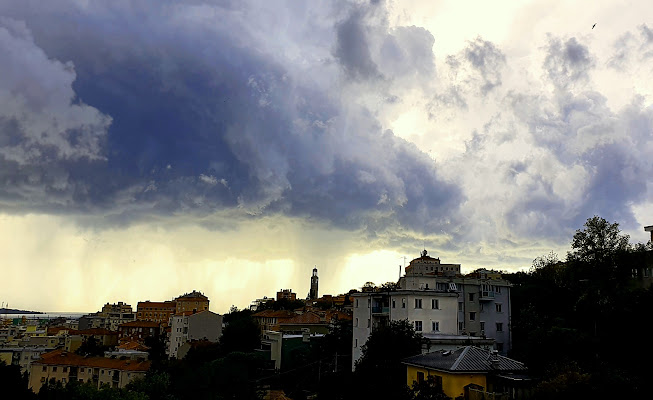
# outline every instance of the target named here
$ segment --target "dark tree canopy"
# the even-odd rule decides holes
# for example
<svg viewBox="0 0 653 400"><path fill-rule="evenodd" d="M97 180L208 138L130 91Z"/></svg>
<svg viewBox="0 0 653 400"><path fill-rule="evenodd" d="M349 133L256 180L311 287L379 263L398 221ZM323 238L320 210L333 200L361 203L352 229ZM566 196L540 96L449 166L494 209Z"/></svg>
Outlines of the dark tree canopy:
<svg viewBox="0 0 653 400"><path fill-rule="evenodd" d="M568 254L568 260L591 262L602 262L606 261L615 254L630 250L629 236L620 232L618 222L610 223L597 215L588 219L584 225L584 229L578 229L574 235L571 245L573 251Z"/></svg>

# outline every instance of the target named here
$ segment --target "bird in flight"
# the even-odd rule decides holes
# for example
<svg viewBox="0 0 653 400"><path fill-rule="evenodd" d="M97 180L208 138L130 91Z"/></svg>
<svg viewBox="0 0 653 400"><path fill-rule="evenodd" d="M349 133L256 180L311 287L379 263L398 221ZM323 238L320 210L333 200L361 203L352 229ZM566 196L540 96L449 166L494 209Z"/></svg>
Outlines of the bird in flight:
<svg viewBox="0 0 653 400"><path fill-rule="evenodd" d="M594 23L592 27L593 30L596 25L596 23Z"/></svg>

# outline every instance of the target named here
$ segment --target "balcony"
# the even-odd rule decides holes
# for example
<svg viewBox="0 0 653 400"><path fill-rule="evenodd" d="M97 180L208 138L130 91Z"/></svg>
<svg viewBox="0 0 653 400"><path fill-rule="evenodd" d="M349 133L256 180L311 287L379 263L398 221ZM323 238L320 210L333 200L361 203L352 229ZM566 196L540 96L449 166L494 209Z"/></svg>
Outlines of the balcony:
<svg viewBox="0 0 653 400"><path fill-rule="evenodd" d="M387 307L381 306L373 306L372 309L372 314L385 314L385 315L389 314L389 312L390 308L386 306Z"/></svg>
<svg viewBox="0 0 653 400"><path fill-rule="evenodd" d="M495 299L495 292L493 291L481 291L479 297L479 301L494 301Z"/></svg>

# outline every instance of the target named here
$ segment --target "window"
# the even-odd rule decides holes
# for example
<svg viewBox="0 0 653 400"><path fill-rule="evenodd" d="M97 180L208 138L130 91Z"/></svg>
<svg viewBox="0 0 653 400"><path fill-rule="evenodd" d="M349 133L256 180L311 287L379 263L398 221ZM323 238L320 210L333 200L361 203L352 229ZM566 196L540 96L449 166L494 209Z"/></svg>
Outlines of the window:
<svg viewBox="0 0 653 400"><path fill-rule="evenodd" d="M476 316L476 312L470 312L469 315L469 320L471 321L475 321Z"/></svg>
<svg viewBox="0 0 653 400"><path fill-rule="evenodd" d="M83 373L84 373L84 368L80 368L80 372Z"/></svg>
<svg viewBox="0 0 653 400"><path fill-rule="evenodd" d="M499 286L495 286L495 292L499 294L501 293L501 287Z"/></svg>
<svg viewBox="0 0 653 400"><path fill-rule="evenodd" d="M360 319L356 318L355 321L354 326L357 327L358 327L358 320Z"/></svg>
<svg viewBox="0 0 653 400"><path fill-rule="evenodd" d="M68 368L67 367L63 367L63 372L67 372L68 370Z"/></svg>
<svg viewBox="0 0 653 400"><path fill-rule="evenodd" d="M356 299L355 303L355 307L358 308L359 306L359 299Z"/></svg>
<svg viewBox="0 0 653 400"><path fill-rule="evenodd" d="M503 330L503 323L496 323L496 331L498 332L502 332Z"/></svg>
<svg viewBox="0 0 653 400"><path fill-rule="evenodd" d="M43 366L42 368L42 372L46 372L47 370L47 366Z"/></svg>
<svg viewBox="0 0 653 400"><path fill-rule="evenodd" d="M485 329L485 322L480 321L482 322L480 322L480 327L481 331L484 331Z"/></svg>
<svg viewBox="0 0 653 400"><path fill-rule="evenodd" d="M460 302L458 304L458 311L463 311L463 304L464 303Z"/></svg>
<svg viewBox="0 0 653 400"><path fill-rule="evenodd" d="M394 309L396 306L396 301L394 298L392 301L392 308Z"/></svg>
<svg viewBox="0 0 653 400"><path fill-rule="evenodd" d="M502 311L502 304L496 303L498 304L495 304L496 311L497 313L501 313Z"/></svg>
<svg viewBox="0 0 653 400"><path fill-rule="evenodd" d="M432 309L439 309L439 300L437 299L432 299Z"/></svg>
<svg viewBox="0 0 653 400"><path fill-rule="evenodd" d="M358 339L355 339L355 346L353 347L358 347Z"/></svg>
<svg viewBox="0 0 653 400"><path fill-rule="evenodd" d="M417 309L421 309L422 307L422 299L415 299L415 308Z"/></svg>
<svg viewBox="0 0 653 400"><path fill-rule="evenodd" d="M469 293L468 295L470 303L471 302L475 301L474 300L474 293Z"/></svg>
<svg viewBox="0 0 653 400"><path fill-rule="evenodd" d="M422 331L422 321L415 321L414 323L415 327L415 331L420 332Z"/></svg>
<svg viewBox="0 0 653 400"><path fill-rule="evenodd" d="M66 378L62 378L62 383L66 384L64 383L66 383Z"/></svg>
<svg viewBox="0 0 653 400"><path fill-rule="evenodd" d="M423 383L424 381L424 373L419 371L417 373L417 382L419 383Z"/></svg>
<svg viewBox="0 0 653 400"><path fill-rule="evenodd" d="M497 351L502 352L503 350L503 343L496 343L496 345Z"/></svg>
<svg viewBox="0 0 653 400"><path fill-rule="evenodd" d="M44 383L46 381L46 377L41 377L41 383Z"/></svg>
<svg viewBox="0 0 653 400"><path fill-rule="evenodd" d="M58 371L57 370L57 368L55 365L52 370L54 372Z"/></svg>
<svg viewBox="0 0 653 400"><path fill-rule="evenodd" d="M404 297L402 300L402 308L406 308L406 300Z"/></svg>
<svg viewBox="0 0 653 400"><path fill-rule="evenodd" d="M462 322L458 322L458 330L460 331L464 330L464 323Z"/></svg>
<svg viewBox="0 0 653 400"><path fill-rule="evenodd" d="M432 321L432 331L437 332L439 332L439 321Z"/></svg>

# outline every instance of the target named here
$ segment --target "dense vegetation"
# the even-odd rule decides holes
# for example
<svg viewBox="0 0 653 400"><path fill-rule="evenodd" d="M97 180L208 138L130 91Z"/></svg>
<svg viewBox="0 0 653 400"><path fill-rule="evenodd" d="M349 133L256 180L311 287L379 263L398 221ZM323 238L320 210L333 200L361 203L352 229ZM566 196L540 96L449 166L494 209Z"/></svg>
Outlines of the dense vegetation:
<svg viewBox="0 0 653 400"><path fill-rule="evenodd" d="M572 251L568 253L565 261L560 261L554 253L536 259L530 271L508 275L507 279L515 285L512 290L512 314L513 346L512 357L526 362L532 372L542 378L538 386L538 398L648 398L646 386L649 373L646 364L653 354L652 347L636 339L648 336L649 315L653 301L653 292L641 286L641 281L633 270L639 267L653 267L651 244L630 245L628 236L621 233L617 223L610 223L598 216L587 220L583 228L576 231L571 243Z"/></svg>

